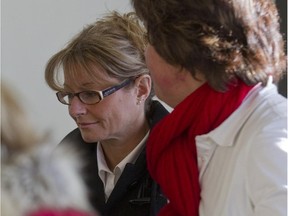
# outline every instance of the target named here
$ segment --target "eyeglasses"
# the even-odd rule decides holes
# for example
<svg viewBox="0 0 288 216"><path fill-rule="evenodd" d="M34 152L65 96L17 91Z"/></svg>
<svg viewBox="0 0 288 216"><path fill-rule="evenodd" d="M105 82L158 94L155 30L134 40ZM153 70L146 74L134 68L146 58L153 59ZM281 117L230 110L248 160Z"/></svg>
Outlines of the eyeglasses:
<svg viewBox="0 0 288 216"><path fill-rule="evenodd" d="M133 79L131 77L130 79L126 79L126 80L119 84L106 89L102 91L84 91L76 93L63 92L61 91L57 92L56 95L59 101L63 104L67 105L71 105L71 102L75 95L76 96L77 96L81 102L88 105L92 105L98 103L106 97L112 94L118 90L128 85Z"/></svg>

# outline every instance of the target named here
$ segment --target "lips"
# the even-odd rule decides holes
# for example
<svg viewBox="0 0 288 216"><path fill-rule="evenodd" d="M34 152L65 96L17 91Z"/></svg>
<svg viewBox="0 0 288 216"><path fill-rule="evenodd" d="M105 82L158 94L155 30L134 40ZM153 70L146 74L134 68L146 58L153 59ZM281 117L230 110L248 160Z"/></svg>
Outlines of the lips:
<svg viewBox="0 0 288 216"><path fill-rule="evenodd" d="M89 123L81 122L76 123L79 125L84 125L82 126L94 124L95 123Z"/></svg>
<svg viewBox="0 0 288 216"><path fill-rule="evenodd" d="M78 127L81 128L86 128L91 126L97 124L97 122L90 122L92 123L86 122L77 122Z"/></svg>

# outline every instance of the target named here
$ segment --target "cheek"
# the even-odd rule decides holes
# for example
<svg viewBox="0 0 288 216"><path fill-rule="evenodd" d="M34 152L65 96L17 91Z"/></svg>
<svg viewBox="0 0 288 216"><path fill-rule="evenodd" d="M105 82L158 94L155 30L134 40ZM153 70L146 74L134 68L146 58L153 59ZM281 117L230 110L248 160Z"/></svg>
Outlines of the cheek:
<svg viewBox="0 0 288 216"><path fill-rule="evenodd" d="M165 90L170 89L174 82L173 83L173 79L172 81L169 76L165 76L164 74L159 74L155 73L151 75L156 89L161 89Z"/></svg>
<svg viewBox="0 0 288 216"><path fill-rule="evenodd" d="M131 95L127 94L121 94L121 92L116 92L119 94L111 95L110 101L111 98L111 103L106 103L101 113L102 113L103 117L107 122L110 126L111 129L117 130L122 127L124 121L125 123L128 116L129 117L133 112L133 104L131 103L132 99Z"/></svg>

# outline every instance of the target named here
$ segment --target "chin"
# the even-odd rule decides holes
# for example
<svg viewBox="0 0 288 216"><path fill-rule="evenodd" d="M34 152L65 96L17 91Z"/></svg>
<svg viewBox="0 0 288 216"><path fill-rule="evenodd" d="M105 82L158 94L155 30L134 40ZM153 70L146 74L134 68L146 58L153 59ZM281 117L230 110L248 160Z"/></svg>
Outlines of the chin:
<svg viewBox="0 0 288 216"><path fill-rule="evenodd" d="M87 143L95 143L99 141L99 139L98 139L94 136L85 135L84 133L81 133L83 140Z"/></svg>

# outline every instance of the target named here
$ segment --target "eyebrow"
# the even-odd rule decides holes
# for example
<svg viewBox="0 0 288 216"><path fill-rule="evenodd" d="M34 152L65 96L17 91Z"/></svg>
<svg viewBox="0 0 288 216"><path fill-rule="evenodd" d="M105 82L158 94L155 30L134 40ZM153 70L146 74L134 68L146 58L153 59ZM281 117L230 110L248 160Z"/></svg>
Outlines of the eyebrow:
<svg viewBox="0 0 288 216"><path fill-rule="evenodd" d="M85 87L83 88L88 87L93 85L93 83L82 83L84 84L76 83L78 84L72 86L76 87L75 86L82 88L83 87ZM68 84L64 82L63 87L63 89L72 89L72 87Z"/></svg>

